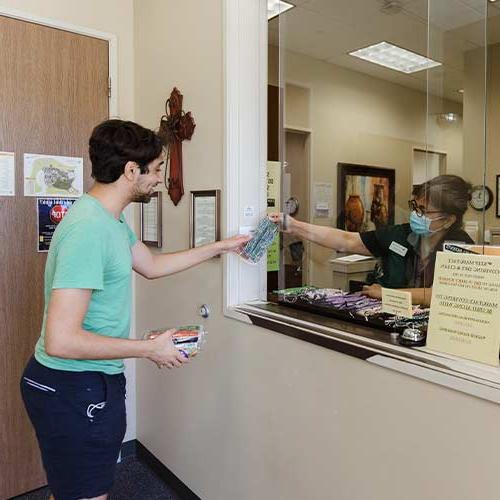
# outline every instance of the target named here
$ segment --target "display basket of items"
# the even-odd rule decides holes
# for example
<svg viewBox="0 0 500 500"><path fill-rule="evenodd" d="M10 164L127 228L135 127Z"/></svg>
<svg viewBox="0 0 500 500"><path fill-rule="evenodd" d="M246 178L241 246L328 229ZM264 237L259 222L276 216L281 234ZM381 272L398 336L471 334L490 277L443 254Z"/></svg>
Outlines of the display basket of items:
<svg viewBox="0 0 500 500"><path fill-rule="evenodd" d="M325 288L319 288L308 286L291 288L274 291L277 295L279 304L313 313L374 327L389 332L403 333L410 329L415 332L420 332L419 340L407 345L422 345L425 341L425 337L429 316L429 309L423 309L418 306L413 306L413 318L406 318L382 312L382 300L367 297L359 293L349 293L339 289Z"/></svg>

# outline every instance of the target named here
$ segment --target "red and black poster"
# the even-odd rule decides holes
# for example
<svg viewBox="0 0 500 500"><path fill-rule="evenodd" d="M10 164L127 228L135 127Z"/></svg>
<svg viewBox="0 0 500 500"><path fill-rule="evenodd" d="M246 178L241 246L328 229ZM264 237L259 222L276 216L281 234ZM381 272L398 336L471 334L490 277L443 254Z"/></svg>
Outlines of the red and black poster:
<svg viewBox="0 0 500 500"><path fill-rule="evenodd" d="M68 210L76 200L71 199L38 198L37 201L38 227L38 252L47 252L55 230L57 226L62 220Z"/></svg>

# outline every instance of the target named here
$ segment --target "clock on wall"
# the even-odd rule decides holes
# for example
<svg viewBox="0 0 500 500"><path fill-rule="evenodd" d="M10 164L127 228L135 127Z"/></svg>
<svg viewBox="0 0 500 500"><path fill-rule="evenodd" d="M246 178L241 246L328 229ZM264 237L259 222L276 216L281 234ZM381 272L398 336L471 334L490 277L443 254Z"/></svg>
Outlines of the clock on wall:
<svg viewBox="0 0 500 500"><path fill-rule="evenodd" d="M492 190L486 186L480 185L476 185L472 187L471 199L469 203L472 208L479 211L486 210L492 205L494 196Z"/></svg>
<svg viewBox="0 0 500 500"><path fill-rule="evenodd" d="M296 197L291 197L286 201L285 205L286 211L289 215L293 216L298 212L299 206L299 202Z"/></svg>

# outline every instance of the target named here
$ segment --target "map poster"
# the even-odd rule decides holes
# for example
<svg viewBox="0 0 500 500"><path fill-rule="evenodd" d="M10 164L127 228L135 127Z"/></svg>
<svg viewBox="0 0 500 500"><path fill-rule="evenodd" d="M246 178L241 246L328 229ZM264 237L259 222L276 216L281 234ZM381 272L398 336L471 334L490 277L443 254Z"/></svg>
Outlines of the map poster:
<svg viewBox="0 0 500 500"><path fill-rule="evenodd" d="M495 366L499 366L500 334L500 261L499 256L438 252L436 262L426 346L431 349Z"/></svg>
<svg viewBox="0 0 500 500"><path fill-rule="evenodd" d="M57 226L63 219L68 209L73 205L76 200L74 199L65 199L39 198L37 201L37 211L38 215L37 219L38 223L38 252L47 252L55 230Z"/></svg>
<svg viewBox="0 0 500 500"><path fill-rule="evenodd" d="M73 157L54 156L35 154L24 154L24 196L44 197L73 198L82 196L83 192L83 158Z"/></svg>

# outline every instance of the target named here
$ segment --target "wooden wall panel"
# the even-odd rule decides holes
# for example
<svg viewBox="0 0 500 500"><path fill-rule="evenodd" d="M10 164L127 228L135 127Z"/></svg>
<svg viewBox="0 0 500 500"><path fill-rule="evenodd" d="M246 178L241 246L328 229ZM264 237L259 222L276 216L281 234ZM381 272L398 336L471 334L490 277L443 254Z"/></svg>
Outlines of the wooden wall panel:
<svg viewBox="0 0 500 500"><path fill-rule="evenodd" d="M43 310L43 277L46 254L37 253L36 198L23 196L23 153L32 153L83 157L85 168L85 189L90 185L90 166L88 156L88 139L93 127L108 116L108 42L44 26L0 16L0 59L2 66L0 73L0 150L16 152L16 197L0 197L0 372L2 376L0 383L0 498L7 498L41 486L46 483L34 434L20 397L19 379L25 364L32 354L41 326Z"/></svg>

